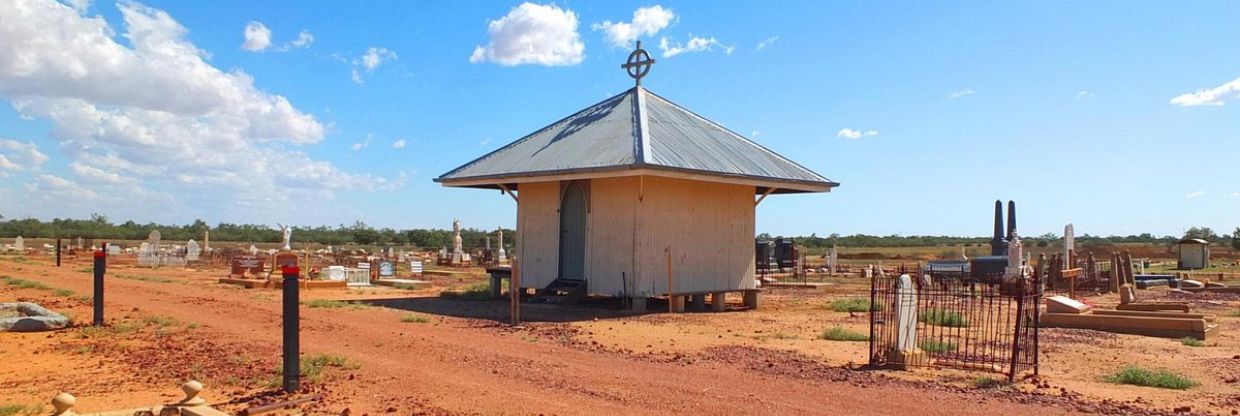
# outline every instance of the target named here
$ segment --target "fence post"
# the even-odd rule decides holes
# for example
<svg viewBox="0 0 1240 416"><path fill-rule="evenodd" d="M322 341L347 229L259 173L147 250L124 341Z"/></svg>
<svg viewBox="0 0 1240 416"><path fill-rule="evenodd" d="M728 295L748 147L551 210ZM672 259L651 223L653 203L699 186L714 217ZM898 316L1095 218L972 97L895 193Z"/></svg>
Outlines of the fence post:
<svg viewBox="0 0 1240 416"><path fill-rule="evenodd" d="M104 278L106 270L106 247L105 250L96 251L93 256L94 260L93 305L93 326L101 326L104 322Z"/></svg>
<svg viewBox="0 0 1240 416"><path fill-rule="evenodd" d="M61 248L62 240L59 238L57 238L56 241L55 256L56 254L56 267L61 267Z"/></svg>
<svg viewBox="0 0 1240 416"><path fill-rule="evenodd" d="M877 335L875 331L875 321L876 317L875 313L876 297L876 281L872 274L870 287L870 301L868 309L869 319L869 330L870 334L869 345L869 353L870 357L869 362L870 366L877 366L877 362L876 341Z"/></svg>
<svg viewBox="0 0 1240 416"><path fill-rule="evenodd" d="M1021 337L1020 336L1025 307L1024 302L1026 287L1026 280L1022 275L1018 279L1016 299L1017 303L1017 307L1012 346L1011 358L1010 360L1009 383L1014 380L1017 369Z"/></svg>
<svg viewBox="0 0 1240 416"><path fill-rule="evenodd" d="M300 378L299 353L299 268L295 266L287 266L282 268L283 310L283 390L289 394L298 390Z"/></svg>

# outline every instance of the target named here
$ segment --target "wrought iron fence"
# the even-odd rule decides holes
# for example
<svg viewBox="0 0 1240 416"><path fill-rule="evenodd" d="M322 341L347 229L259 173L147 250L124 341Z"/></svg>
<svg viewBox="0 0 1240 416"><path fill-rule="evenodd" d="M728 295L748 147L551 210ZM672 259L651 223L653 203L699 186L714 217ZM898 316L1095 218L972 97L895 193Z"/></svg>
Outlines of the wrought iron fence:
<svg viewBox="0 0 1240 416"><path fill-rule="evenodd" d="M940 366L1005 373L1011 381L1017 374L1030 370L1037 375L1038 363L1038 308L1041 298L1041 283L1036 272L1032 278L1006 280L991 276L984 278L971 277L963 270L945 271L941 267L934 270L906 269L901 266L899 275L883 273L872 278L870 324L870 365L875 366L896 365L919 366ZM902 288L902 283L913 286L907 289Z"/></svg>

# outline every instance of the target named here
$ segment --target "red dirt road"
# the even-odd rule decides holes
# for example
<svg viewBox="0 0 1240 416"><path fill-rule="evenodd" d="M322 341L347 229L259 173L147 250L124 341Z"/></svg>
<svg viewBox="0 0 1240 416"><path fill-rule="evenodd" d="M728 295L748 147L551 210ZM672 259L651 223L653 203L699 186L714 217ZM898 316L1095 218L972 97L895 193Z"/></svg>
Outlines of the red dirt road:
<svg viewBox="0 0 1240 416"><path fill-rule="evenodd" d="M1066 401L989 396L985 393L932 388L894 381L861 371L773 368L785 364L757 354L722 357L650 357L552 341L534 329L514 330L484 320L434 315L430 324L400 323L405 311L384 307L321 309L302 307L302 352L343 355L361 364L347 379L328 382L328 401L315 412L384 413L659 414L755 414L1038 415L1074 413ZM173 282L109 278L106 311L111 319L136 312L161 315L199 324L195 332L215 342L242 345L267 362L277 362L280 339L279 291L238 289L213 283L216 273L115 268L109 274L166 276ZM79 270L83 265L61 267L0 261L0 273L86 294L91 293L90 275ZM467 303L420 298L405 301L422 310ZM348 291L309 291L307 298L348 297ZM506 303L469 303L465 308L489 310L504 310ZM209 390L212 401L227 401L235 390ZM58 392L50 389L35 392L40 402ZM0 296L35 294L33 290L10 291ZM141 401L113 404L121 407L150 405ZM233 357L207 357L200 360L225 361ZM0 403L13 397L0 391ZM392 296L409 296L409 292L392 291ZM76 322L89 321L89 316L77 316ZM166 385L174 386L181 380L168 379ZM18 382L0 379L1 386ZM131 368L136 375L148 369Z"/></svg>

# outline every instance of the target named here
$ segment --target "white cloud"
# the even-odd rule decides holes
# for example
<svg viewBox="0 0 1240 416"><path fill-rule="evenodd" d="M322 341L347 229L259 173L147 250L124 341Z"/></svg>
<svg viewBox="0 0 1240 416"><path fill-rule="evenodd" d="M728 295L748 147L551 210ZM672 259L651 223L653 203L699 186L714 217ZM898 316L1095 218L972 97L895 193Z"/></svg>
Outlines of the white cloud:
<svg viewBox="0 0 1240 416"><path fill-rule="evenodd" d="M526 64L535 64L549 66L566 66L579 64L584 59L584 45L579 38L577 16L572 10L562 9L555 5L542 5L526 2L514 8L504 17L489 22L488 27L489 43L485 46L477 46L469 58L470 63L494 62L504 66L512 66Z"/></svg>
<svg viewBox="0 0 1240 416"><path fill-rule="evenodd" d="M21 171L34 170L39 168L49 159L46 155L39 151L37 146L32 142L22 142L0 138L0 171Z"/></svg>
<svg viewBox="0 0 1240 416"><path fill-rule="evenodd" d="M763 50L775 44L779 40L779 36L774 36L767 38L760 42L756 45L755 49L759 51Z"/></svg>
<svg viewBox="0 0 1240 416"><path fill-rule="evenodd" d="M842 128L836 135L837 137L849 139L859 139L863 137L876 136L878 135L878 132L874 130L863 131L859 130L855 130L848 128Z"/></svg>
<svg viewBox="0 0 1240 416"><path fill-rule="evenodd" d="M617 22L605 21L593 24L591 29L603 31L609 44L614 47L632 47L634 41L643 36L652 36L661 30L669 26L676 19L676 15L669 9L664 8L660 5L641 7L634 11L632 22Z"/></svg>
<svg viewBox="0 0 1240 416"><path fill-rule="evenodd" d="M297 38L291 42L292 46L297 48L301 48L308 47L314 40L313 35L307 30L302 30L299 34Z"/></svg>
<svg viewBox="0 0 1240 416"><path fill-rule="evenodd" d="M371 143L373 139L373 134L368 134L364 140L360 142L357 142L351 145L351 149L355 151L359 151L363 149L368 148Z"/></svg>
<svg viewBox="0 0 1240 416"><path fill-rule="evenodd" d="M263 23L255 21L251 21L244 27L244 42L241 47L242 49L253 52L263 51L271 45L271 31Z"/></svg>
<svg viewBox="0 0 1240 416"><path fill-rule="evenodd" d="M1187 107L1192 106L1219 106L1224 105L1224 101L1240 99L1240 78L1231 81L1214 88L1207 89L1203 89L1193 93L1187 93L1171 98L1170 103L1174 105Z"/></svg>
<svg viewBox="0 0 1240 416"><path fill-rule="evenodd" d="M1198 190L1200 191L1195 191L1190 193L1185 196L1185 199L1193 199L1204 195L1207 193L1204 191L1202 191Z"/></svg>
<svg viewBox="0 0 1240 416"><path fill-rule="evenodd" d="M491 142L491 138L487 137L489 138L484 138L484 139L480 141L479 145L480 147L484 147Z"/></svg>
<svg viewBox="0 0 1240 416"><path fill-rule="evenodd" d="M1229 194L1230 197L1235 198L1240 197L1240 192L1233 192Z"/></svg>
<svg viewBox="0 0 1240 416"><path fill-rule="evenodd" d="M339 190L374 190L390 184L385 179L343 172L327 162L313 160L293 147L322 142L326 127L313 116L297 109L284 97L257 89L251 76L240 70L222 71L207 62L207 54L186 39L187 29L163 11L129 1L118 3L124 27L115 32L101 16L84 16L73 9L50 0L32 0L0 8L0 82L0 96L9 100L20 117L46 119L50 124L49 138L57 141L74 175L102 199L96 210L123 210L130 215L166 214L180 209L209 210L214 214L250 207L240 215L262 214L254 206L273 207L283 200L326 200ZM54 189L66 192L49 193L49 198L87 195L75 181L48 175L27 186L32 189ZM75 201L50 199L45 206L20 206L27 210L66 206Z"/></svg>
<svg viewBox="0 0 1240 416"><path fill-rule="evenodd" d="M398 139L393 142L391 146L396 149L401 149L407 146L407 141L404 139Z"/></svg>
<svg viewBox="0 0 1240 416"><path fill-rule="evenodd" d="M86 11L90 6L93 0L66 0L66 3L77 11L80 12Z"/></svg>
<svg viewBox="0 0 1240 416"><path fill-rule="evenodd" d="M960 90L952 93L948 95L948 99L954 99L975 94L975 91L972 89L963 89L965 90Z"/></svg>
<svg viewBox="0 0 1240 416"><path fill-rule="evenodd" d="M26 188L31 195L46 199L50 201L65 201L82 202L96 198L98 194L91 190L83 187L72 181L56 176L48 174L44 174L38 176L35 182L26 184Z"/></svg>
<svg viewBox="0 0 1240 416"><path fill-rule="evenodd" d="M759 137L761 134L762 133L758 130L754 130L751 134L751 137Z"/></svg>
<svg viewBox="0 0 1240 416"><path fill-rule="evenodd" d="M368 74L372 72L384 62L397 59L397 55L385 48L381 47L370 47L363 55L357 58L352 61L353 68L351 74L351 79L358 84L365 84L362 77L363 73Z"/></svg>
<svg viewBox="0 0 1240 416"><path fill-rule="evenodd" d="M1087 90L1081 90L1076 94L1075 98L1079 100L1080 99L1092 98L1093 94Z"/></svg>
<svg viewBox="0 0 1240 416"><path fill-rule="evenodd" d="M690 35L691 39L685 44L675 43L667 37L661 37L659 46L663 53L663 58L668 58L685 53L709 51L713 51L715 47L721 48L726 54L730 54L734 51L735 47L722 45L716 38L694 37Z"/></svg>

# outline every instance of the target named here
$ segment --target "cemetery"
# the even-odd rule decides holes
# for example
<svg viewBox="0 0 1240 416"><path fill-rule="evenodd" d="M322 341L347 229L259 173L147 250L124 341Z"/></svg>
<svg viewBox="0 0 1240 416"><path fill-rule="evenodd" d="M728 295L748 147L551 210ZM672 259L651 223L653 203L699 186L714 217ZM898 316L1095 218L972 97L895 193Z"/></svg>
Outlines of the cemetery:
<svg viewBox="0 0 1240 416"><path fill-rule="evenodd" d="M210 225L171 241L154 225L143 240L33 236L0 238L0 404L7 414L211 416L230 414L588 414L633 413L778 414L822 413L886 414L1152 414L1240 414L1240 278L1217 267L1238 257L1194 238L1179 240L1174 251L1158 244L1077 244L1076 224L1067 224L1061 237L1021 237L1013 202L994 201L994 219L976 218L979 228L994 224L986 243L892 247L809 246L803 238L756 235L757 207L767 198L830 192L841 185L647 89L640 83L655 62L638 41L624 68L636 85L434 178L442 187L488 189L515 206L516 235L489 227L467 240L470 217L453 218L451 240L431 246L393 242L330 244L300 238L301 228L279 223L280 241L212 241Z"/></svg>

